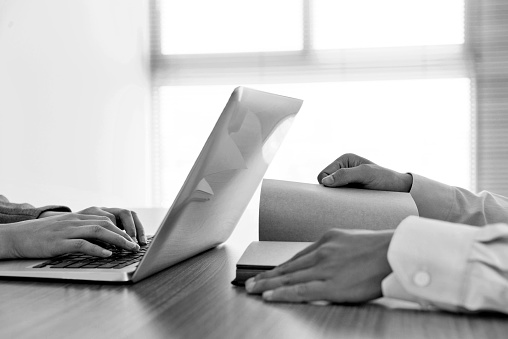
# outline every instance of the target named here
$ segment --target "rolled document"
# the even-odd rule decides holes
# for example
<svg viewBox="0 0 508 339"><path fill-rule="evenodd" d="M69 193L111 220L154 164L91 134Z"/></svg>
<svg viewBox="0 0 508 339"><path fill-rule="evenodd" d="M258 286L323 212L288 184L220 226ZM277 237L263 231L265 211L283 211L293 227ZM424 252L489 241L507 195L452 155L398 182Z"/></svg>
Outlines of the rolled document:
<svg viewBox="0 0 508 339"><path fill-rule="evenodd" d="M260 204L259 227L259 241L285 241L308 242L317 240L328 230L334 228L380 230L396 228L403 219L410 215L418 215L416 204L409 193L405 193L348 188L330 188L319 185L285 181L265 179L262 185Z"/></svg>

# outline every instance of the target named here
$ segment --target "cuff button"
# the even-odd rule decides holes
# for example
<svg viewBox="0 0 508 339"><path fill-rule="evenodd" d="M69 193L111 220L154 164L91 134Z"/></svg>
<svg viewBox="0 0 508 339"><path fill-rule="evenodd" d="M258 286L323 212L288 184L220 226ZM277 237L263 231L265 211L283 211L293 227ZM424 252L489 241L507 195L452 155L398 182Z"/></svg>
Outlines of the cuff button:
<svg viewBox="0 0 508 339"><path fill-rule="evenodd" d="M416 286L421 287L425 287L429 285L431 280L430 274L428 272L424 271L419 271L415 273L413 277L413 282Z"/></svg>

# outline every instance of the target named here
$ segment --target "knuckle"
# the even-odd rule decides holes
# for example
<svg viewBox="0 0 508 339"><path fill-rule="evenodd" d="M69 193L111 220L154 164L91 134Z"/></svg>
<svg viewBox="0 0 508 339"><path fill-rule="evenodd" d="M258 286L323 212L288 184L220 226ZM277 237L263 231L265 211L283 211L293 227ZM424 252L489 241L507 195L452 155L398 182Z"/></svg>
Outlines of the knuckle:
<svg viewBox="0 0 508 339"><path fill-rule="evenodd" d="M308 293L308 290L307 285L303 284L298 284L297 286L296 284L294 290L297 297L297 298L302 299L304 299Z"/></svg>
<svg viewBox="0 0 508 339"><path fill-rule="evenodd" d="M114 225L111 220L107 217L101 217L99 220L99 225L101 225L103 227L107 227L112 225L112 224Z"/></svg>
<svg viewBox="0 0 508 339"><path fill-rule="evenodd" d="M91 228L91 232L95 234L97 234L103 232L104 228L99 225L92 225Z"/></svg>
<svg viewBox="0 0 508 339"><path fill-rule="evenodd" d="M125 217L131 217L131 212L128 210L122 210L119 212L120 216Z"/></svg>
<svg viewBox="0 0 508 339"><path fill-rule="evenodd" d="M356 154L352 153L346 153L342 155L337 159L337 162L339 162L345 165L345 167L350 167L350 163L359 157Z"/></svg>
<svg viewBox="0 0 508 339"><path fill-rule="evenodd" d="M281 281L282 285L288 286L286 285L291 285L293 280L293 275L291 274L286 274L281 277Z"/></svg>
<svg viewBox="0 0 508 339"><path fill-rule="evenodd" d="M74 243L74 249L78 251L83 250L86 244L87 243L83 240L76 240Z"/></svg>
<svg viewBox="0 0 508 339"><path fill-rule="evenodd" d="M285 274L286 274L287 270L287 264L283 264L274 269L275 272L282 275Z"/></svg>
<svg viewBox="0 0 508 339"><path fill-rule="evenodd" d="M329 246L320 246L322 247L318 248L316 254L319 259L324 259L330 257L333 252L333 248L332 248Z"/></svg>
<svg viewBox="0 0 508 339"><path fill-rule="evenodd" d="M335 234L336 234L334 229L332 229L325 232L325 233L322 237L322 239L324 242L332 240L335 236Z"/></svg>

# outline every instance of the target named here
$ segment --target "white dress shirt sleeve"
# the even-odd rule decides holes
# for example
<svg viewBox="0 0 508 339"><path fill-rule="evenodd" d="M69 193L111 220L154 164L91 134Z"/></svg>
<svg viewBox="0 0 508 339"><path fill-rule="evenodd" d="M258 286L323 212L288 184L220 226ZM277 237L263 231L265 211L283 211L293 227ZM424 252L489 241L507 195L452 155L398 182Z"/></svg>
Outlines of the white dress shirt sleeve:
<svg viewBox="0 0 508 339"><path fill-rule="evenodd" d="M420 176L416 174L412 174L413 178L413 184L410 193L416 204L421 217L471 225L476 226L483 226L489 224L502 222L508 224L508 198L500 195L484 191L478 194L473 193L465 189L451 186Z"/></svg>
<svg viewBox="0 0 508 339"><path fill-rule="evenodd" d="M422 305L435 307L452 311L467 311L490 310L508 313L508 198L487 192L475 194L466 190L442 184L417 175L413 175L414 180L411 192L419 211L421 217L409 217L402 222L395 232L388 253L388 259L393 271L383 282L383 295L387 297L418 302Z"/></svg>

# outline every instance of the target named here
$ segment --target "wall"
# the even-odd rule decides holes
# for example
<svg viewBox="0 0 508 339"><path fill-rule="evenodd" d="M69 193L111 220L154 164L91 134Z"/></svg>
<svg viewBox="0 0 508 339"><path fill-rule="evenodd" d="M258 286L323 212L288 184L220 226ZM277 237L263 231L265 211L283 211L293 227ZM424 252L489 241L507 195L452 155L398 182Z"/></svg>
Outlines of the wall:
<svg viewBox="0 0 508 339"><path fill-rule="evenodd" d="M0 193L17 202L25 201L36 205L53 204L65 204L75 209L94 205L105 206L143 207L149 205L150 189L147 127L149 122L150 85L148 31L148 1L129 0L0 0Z"/></svg>

